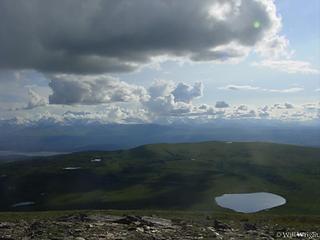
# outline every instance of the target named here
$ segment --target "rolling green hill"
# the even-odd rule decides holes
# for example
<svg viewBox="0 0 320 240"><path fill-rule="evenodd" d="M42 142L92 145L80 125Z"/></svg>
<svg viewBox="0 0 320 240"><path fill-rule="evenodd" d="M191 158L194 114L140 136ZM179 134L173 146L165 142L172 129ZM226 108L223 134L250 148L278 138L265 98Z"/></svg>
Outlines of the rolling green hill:
<svg viewBox="0 0 320 240"><path fill-rule="evenodd" d="M107 152L85 152L49 157L43 157L21 162L4 163L0 165L0 211L27 210L72 209L145 209L204 210L220 212L229 212L215 205L214 197L226 193L259 192L270 192L281 195L287 199L287 204L281 207L269 210L270 213L301 214L320 214L320 149L267 143L244 143L205 142L199 143L145 145L131 150ZM34 205L18 207L12 205L21 202L34 202Z"/></svg>

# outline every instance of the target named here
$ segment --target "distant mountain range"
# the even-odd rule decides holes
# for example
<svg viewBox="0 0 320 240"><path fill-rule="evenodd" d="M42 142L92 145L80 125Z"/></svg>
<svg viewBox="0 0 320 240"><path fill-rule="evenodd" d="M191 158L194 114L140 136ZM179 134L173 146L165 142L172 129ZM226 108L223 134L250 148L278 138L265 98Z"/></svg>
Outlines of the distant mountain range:
<svg viewBox="0 0 320 240"><path fill-rule="evenodd" d="M70 125L50 124L21 125L8 122L0 122L0 151L12 151L16 153L25 152L72 152L88 150L110 150L127 149L145 144L158 143L194 142L203 141L260 141L320 147L320 123L307 124L296 122L264 121L245 120L216 120L210 123L199 124L183 123L166 125L148 124L110 124L90 123L74 124Z"/></svg>

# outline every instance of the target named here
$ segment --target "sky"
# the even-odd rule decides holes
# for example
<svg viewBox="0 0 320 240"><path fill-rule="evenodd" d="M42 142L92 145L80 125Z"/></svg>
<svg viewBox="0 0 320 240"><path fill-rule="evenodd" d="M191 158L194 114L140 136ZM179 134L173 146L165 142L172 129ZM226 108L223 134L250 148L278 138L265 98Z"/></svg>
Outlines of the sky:
<svg viewBox="0 0 320 240"><path fill-rule="evenodd" d="M0 120L11 120L21 124L49 121L62 123L76 121L95 121L105 123L169 123L188 120L211 121L217 119L255 119L293 121L319 121L320 104L320 4L318 0L303 1L299 0L159 0L104 0L80 0L60 1L38 0L2 0L0 7Z"/></svg>

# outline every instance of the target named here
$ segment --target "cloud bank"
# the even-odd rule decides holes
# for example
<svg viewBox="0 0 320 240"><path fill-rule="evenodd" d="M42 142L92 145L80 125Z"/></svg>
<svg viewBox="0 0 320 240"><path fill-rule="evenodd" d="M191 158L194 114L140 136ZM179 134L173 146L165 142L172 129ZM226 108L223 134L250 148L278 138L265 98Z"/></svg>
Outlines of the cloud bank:
<svg viewBox="0 0 320 240"><path fill-rule="evenodd" d="M105 75L78 75L60 74L56 75L46 75L50 80L51 95L46 99L31 88L29 90L29 101L26 107L22 108L17 108L15 113L19 115L22 110L31 112L29 113L24 112L25 116L37 111L41 120L43 115L51 119L50 115L54 115L55 121L65 121L69 122L73 119L88 121L99 121L107 123L113 122L118 123L172 121L180 120L197 119L204 122L213 119L257 119L304 120L317 119L319 116L319 105L312 103L300 106L289 103L269 105L262 107L256 107L240 104L230 104L223 100L210 104L197 104L195 100L203 96L203 82L197 82L190 84L183 82L176 83L169 80L158 80L154 82L147 88L138 85L126 83L116 78ZM268 89L247 85L228 85L220 88L221 90L242 91L254 91L283 93L295 93L303 90L302 88L272 89ZM53 114L46 114L53 109L61 109ZM66 113L61 110L66 108L71 109ZM96 109L88 112L84 109Z"/></svg>
<svg viewBox="0 0 320 240"><path fill-rule="evenodd" d="M276 8L272 0L183 0L134 0L89 0L74 0L62 1L40 0L1 0L0 5L0 13L1 17L0 26L0 68L19 69L33 69L43 72L87 74L133 71L143 65L151 62L154 57L163 56L186 58L195 61L209 61L220 60L224 61L231 58L241 58L247 54L246 48L252 48L272 37L277 36L281 25L281 20L276 13ZM274 49L278 44L273 44Z"/></svg>
<svg viewBox="0 0 320 240"><path fill-rule="evenodd" d="M179 123L190 123L194 122L201 123L212 123L216 120L228 120L232 119L243 120L265 120L288 121L301 121L299 122L313 121L319 123L320 114L320 103L308 103L300 105L294 105L290 103L282 103L272 104L260 107L255 107L243 104L239 105L235 104L231 105L227 108L218 108L214 106L203 104L198 106L176 102L169 96L169 100L161 102L159 99L155 99L148 103L149 104L159 101L160 108L158 110L154 105L152 109L147 109L113 105L105 105L98 109L90 104L86 110L73 106L58 107L58 105L50 105L46 111L38 112L36 108L28 111L21 110L14 115L14 117L0 118L0 122L6 122L17 125L48 125L55 124L66 125L96 123L106 124L115 123L121 124L140 123L158 123L162 124Z"/></svg>

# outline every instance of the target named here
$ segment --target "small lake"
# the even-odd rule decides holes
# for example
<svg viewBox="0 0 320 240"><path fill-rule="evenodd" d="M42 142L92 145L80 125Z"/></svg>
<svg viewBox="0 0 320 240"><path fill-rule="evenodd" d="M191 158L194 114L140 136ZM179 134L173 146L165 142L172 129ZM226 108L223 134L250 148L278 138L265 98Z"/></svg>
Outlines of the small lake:
<svg viewBox="0 0 320 240"><path fill-rule="evenodd" d="M35 204L35 202L29 201L27 202L21 202L11 205L13 207L21 207L33 205Z"/></svg>
<svg viewBox="0 0 320 240"><path fill-rule="evenodd" d="M80 167L66 167L64 168L63 169L63 170L67 170L71 171L74 170L78 170L82 168Z"/></svg>
<svg viewBox="0 0 320 240"><path fill-rule="evenodd" d="M278 195L270 193L264 192L258 192L256 193L231 194L226 194L219 196L215 198L216 203L221 207L231 209L237 212L246 213L252 213L272 208L286 204L286 199Z"/></svg>
<svg viewBox="0 0 320 240"><path fill-rule="evenodd" d="M97 159L92 159L91 162L101 162L103 160L99 158L95 158Z"/></svg>

